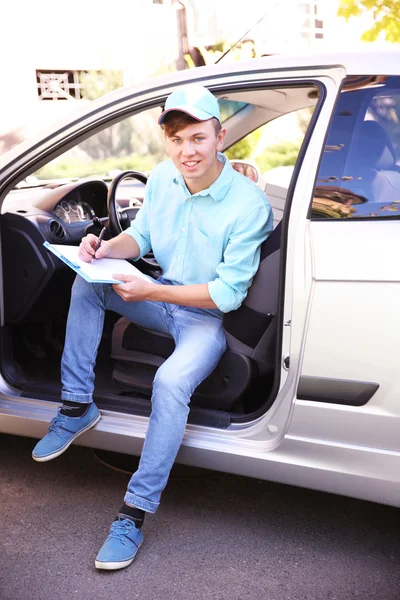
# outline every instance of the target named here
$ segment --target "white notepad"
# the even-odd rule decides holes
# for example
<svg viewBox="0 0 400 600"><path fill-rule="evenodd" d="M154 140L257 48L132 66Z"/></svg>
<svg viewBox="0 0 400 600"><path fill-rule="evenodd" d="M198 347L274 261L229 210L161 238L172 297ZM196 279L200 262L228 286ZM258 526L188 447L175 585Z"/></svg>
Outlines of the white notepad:
<svg viewBox="0 0 400 600"><path fill-rule="evenodd" d="M97 259L90 263L85 262L78 257L79 246L61 245L55 245L45 242L44 246L66 264L87 281L94 283L125 283L112 277L115 274L130 274L148 280L148 277L130 263L123 259L105 258Z"/></svg>

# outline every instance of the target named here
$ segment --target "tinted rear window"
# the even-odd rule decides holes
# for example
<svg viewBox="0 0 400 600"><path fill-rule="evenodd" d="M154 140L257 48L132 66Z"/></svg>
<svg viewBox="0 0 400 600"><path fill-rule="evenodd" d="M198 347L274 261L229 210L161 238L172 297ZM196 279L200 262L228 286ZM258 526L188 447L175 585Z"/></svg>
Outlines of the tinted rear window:
<svg viewBox="0 0 400 600"><path fill-rule="evenodd" d="M393 217L400 217L400 77L372 76L370 77L348 77L341 93L329 131L319 172L312 205L312 219L324 218L341 219Z"/></svg>

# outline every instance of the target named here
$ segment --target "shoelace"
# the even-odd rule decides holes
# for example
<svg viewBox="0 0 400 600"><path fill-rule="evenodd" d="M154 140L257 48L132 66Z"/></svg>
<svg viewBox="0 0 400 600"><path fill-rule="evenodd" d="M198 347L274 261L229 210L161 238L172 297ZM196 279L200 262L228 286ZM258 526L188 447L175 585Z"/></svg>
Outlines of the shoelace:
<svg viewBox="0 0 400 600"><path fill-rule="evenodd" d="M58 416L54 417L50 424L49 431L53 432L60 436L61 434L61 427L65 422L66 421L65 416L60 415L56 415Z"/></svg>
<svg viewBox="0 0 400 600"><path fill-rule="evenodd" d="M126 542L126 536L131 530L136 525L129 519L122 519L124 520L119 519L119 520L113 522L110 529L109 537L117 539L123 542Z"/></svg>

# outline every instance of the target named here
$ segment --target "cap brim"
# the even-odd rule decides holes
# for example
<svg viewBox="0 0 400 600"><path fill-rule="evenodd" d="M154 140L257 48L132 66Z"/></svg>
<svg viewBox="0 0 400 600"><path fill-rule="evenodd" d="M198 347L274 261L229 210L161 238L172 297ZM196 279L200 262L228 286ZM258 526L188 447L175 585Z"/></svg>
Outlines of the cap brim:
<svg viewBox="0 0 400 600"><path fill-rule="evenodd" d="M176 111L182 112L190 116L199 121L203 121L208 120L212 118L219 118L214 115L200 109L194 108L190 106L181 106L177 107L173 107L166 110L161 114L158 120L158 124L162 125L164 121L165 117L169 112Z"/></svg>

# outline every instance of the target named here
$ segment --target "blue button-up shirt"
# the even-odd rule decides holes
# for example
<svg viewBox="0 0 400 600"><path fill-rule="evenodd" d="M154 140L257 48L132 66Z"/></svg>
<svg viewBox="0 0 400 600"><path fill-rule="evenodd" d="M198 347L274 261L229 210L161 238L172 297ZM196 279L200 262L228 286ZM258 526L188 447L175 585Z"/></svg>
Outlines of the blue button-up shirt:
<svg viewBox="0 0 400 600"><path fill-rule="evenodd" d="M163 162L154 168L147 183L143 205L129 228L123 232L135 238L140 250L140 258L152 249L155 257L163 272L163 278L177 285L208 284L209 294L220 311L228 312L239 307L243 301L259 264L260 246L273 229L273 217L271 207L265 195L255 184L235 170L223 154L219 154L220 160L224 162L223 170L217 180L208 188L192 195L187 188L183 177L170 160Z"/></svg>

